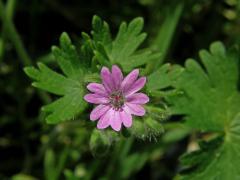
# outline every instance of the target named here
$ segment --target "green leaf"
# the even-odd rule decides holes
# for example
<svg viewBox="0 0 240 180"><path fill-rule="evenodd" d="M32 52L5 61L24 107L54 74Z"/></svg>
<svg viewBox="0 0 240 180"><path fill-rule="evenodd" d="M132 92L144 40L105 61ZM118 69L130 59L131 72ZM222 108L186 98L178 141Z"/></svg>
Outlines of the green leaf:
<svg viewBox="0 0 240 180"><path fill-rule="evenodd" d="M239 52L235 50L231 51L226 51L224 45L218 41L210 45L210 52L205 50L200 51L200 56L202 65L193 59L188 59L185 64L184 68L171 85L178 90L180 90L184 93L173 96L167 96L166 99L170 106L171 113L177 115L184 115L184 124L194 129L204 132L218 134L218 139L200 144L200 150L186 155L185 154L182 160L182 164L187 168L176 178L185 179L216 179L223 180L227 179L238 180L240 175L239 171L240 155L239 157L240 143L240 94L238 89L239 77Z"/></svg>
<svg viewBox="0 0 240 180"><path fill-rule="evenodd" d="M165 64L159 68L153 73L148 76L148 80L147 87L148 91L150 92L163 89L168 87L171 86L174 81L176 81L177 77L180 75L183 70L183 69L181 66L177 65L172 65L168 63L166 64Z"/></svg>
<svg viewBox="0 0 240 180"><path fill-rule="evenodd" d="M237 88L238 84L239 73L238 68L239 58L237 52L226 52L222 43L216 42L211 45L210 52L204 50L200 51L200 55L204 68L193 59L188 59L185 64L185 68L181 73L173 84L175 88L183 91L183 95L174 96L167 98L168 102L172 105L171 109L172 113L186 116L184 119L186 124L194 128L204 131L217 131L223 132L226 127L233 119L239 111L240 101L240 95Z"/></svg>
<svg viewBox="0 0 240 180"><path fill-rule="evenodd" d="M239 153L240 149L240 113L231 125L231 130L226 136L224 140L222 136L208 142L200 142L200 150L192 152L193 153L186 154L181 157L181 162L184 168L182 172L176 179L191 180L213 179L224 180L229 179L234 180L238 180L240 176L239 165L240 161L240 157ZM236 125L235 123L239 123Z"/></svg>
<svg viewBox="0 0 240 180"><path fill-rule="evenodd" d="M94 41L99 42L101 42L104 46L108 46L111 45L111 36L109 26L106 22L101 20L101 18L95 15L96 16L93 16L92 24L93 30L91 33L93 37Z"/></svg>
<svg viewBox="0 0 240 180"><path fill-rule="evenodd" d="M147 67L146 69L146 73L148 74L153 72L154 71L162 64L166 57L170 49L170 46L176 30L178 23L183 11L184 3L183 1L176 3L172 3L165 14L165 18L163 22L162 24L161 22L158 32L157 37L153 40L151 48L153 50L161 53L161 56L157 59L154 61L149 62Z"/></svg>
<svg viewBox="0 0 240 180"><path fill-rule="evenodd" d="M33 86L44 90L57 95L62 96L52 103L43 107L42 110L50 114L46 117L47 123L56 123L72 119L75 117L85 109L86 105L85 101L83 100L84 90L83 83L86 70L83 65L76 50L75 46L73 46L70 39L66 33L63 33L60 38L60 47L53 46L52 51L60 67L64 74L63 75L52 70L42 63L38 63L38 68L32 67L28 67L24 68L25 73L36 82L31 83Z"/></svg>
<svg viewBox="0 0 240 180"><path fill-rule="evenodd" d="M60 38L60 48L55 46L52 47L52 52L54 55L58 63L65 75L71 78L77 79L81 78L81 77L83 73L81 70L81 62L77 53L76 49L74 45L72 45L71 41L67 33L62 33L61 37Z"/></svg>
<svg viewBox="0 0 240 180"><path fill-rule="evenodd" d="M93 37L93 41L95 52L95 56L99 61L102 65L110 64L105 61L109 61L112 64L120 64L125 71L129 71L136 67L143 65L150 61L157 59L160 55L159 53L153 54L151 50L145 49L138 50L140 45L142 44L145 39L147 35L146 33L142 33L144 23L143 19L139 17L134 19L128 24L125 21L121 24L118 32L114 40L111 39L111 35L109 29L108 24L100 19L98 16L94 16L92 24L93 24L93 29L92 33Z"/></svg>
<svg viewBox="0 0 240 180"><path fill-rule="evenodd" d="M181 140L191 133L191 129L186 126L185 126L181 123L175 123L172 122L164 124L164 127L166 130L162 137L162 142L167 143L174 143Z"/></svg>
<svg viewBox="0 0 240 180"><path fill-rule="evenodd" d="M86 34L87 33L82 32L82 42L80 46L79 60L80 58L81 60L81 65L85 67L86 68L88 68L92 66L93 69L94 64L92 63L94 52L93 54L92 47L92 43L90 38L91 37Z"/></svg>

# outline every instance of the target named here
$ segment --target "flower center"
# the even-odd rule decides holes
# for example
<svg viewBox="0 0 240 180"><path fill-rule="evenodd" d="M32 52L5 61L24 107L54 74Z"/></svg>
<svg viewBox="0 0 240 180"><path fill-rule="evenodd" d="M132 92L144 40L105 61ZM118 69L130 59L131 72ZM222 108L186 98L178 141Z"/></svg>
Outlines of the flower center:
<svg viewBox="0 0 240 180"><path fill-rule="evenodd" d="M110 103L114 109L118 110L124 105L125 99L122 92L120 91L116 91L114 92L109 96L110 102Z"/></svg>

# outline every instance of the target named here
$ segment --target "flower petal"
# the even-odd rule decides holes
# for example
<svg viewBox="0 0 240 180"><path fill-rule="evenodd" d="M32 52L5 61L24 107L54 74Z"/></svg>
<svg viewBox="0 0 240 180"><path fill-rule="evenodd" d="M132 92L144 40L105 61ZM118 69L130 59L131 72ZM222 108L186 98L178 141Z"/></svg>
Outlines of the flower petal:
<svg viewBox="0 0 240 180"><path fill-rule="evenodd" d="M92 92L96 94L103 95L101 96L106 96L107 98L108 94L106 90L102 84L96 83L91 83L87 85L87 89Z"/></svg>
<svg viewBox="0 0 240 180"><path fill-rule="evenodd" d="M128 113L123 110L123 111L120 112L120 116L121 120L122 121L124 126L128 128L132 126L132 115Z"/></svg>
<svg viewBox="0 0 240 180"><path fill-rule="evenodd" d="M100 104L102 105L99 105L93 109L90 115L90 120L94 121L98 119L106 113L110 108L110 106L104 105Z"/></svg>
<svg viewBox="0 0 240 180"><path fill-rule="evenodd" d="M143 88L146 82L146 77L142 77L140 78L132 84L132 86L126 91L124 91L124 94L127 95L125 96L130 95L138 91Z"/></svg>
<svg viewBox="0 0 240 180"><path fill-rule="evenodd" d="M138 116L143 116L145 114L145 110L142 106L137 104L125 103L125 105L123 109L128 113Z"/></svg>
<svg viewBox="0 0 240 180"><path fill-rule="evenodd" d="M113 65L112 68L112 76L115 86L115 90L118 90L119 89L121 84L123 80L123 75L121 70L117 65Z"/></svg>
<svg viewBox="0 0 240 180"><path fill-rule="evenodd" d="M96 94L88 94L84 96L84 98L87 102L95 104L104 104L109 103L109 99L100 95Z"/></svg>
<svg viewBox="0 0 240 180"><path fill-rule="evenodd" d="M121 125L122 123L119 111L114 111L113 116L110 120L110 124L113 129L113 130L118 131L122 130L121 129Z"/></svg>
<svg viewBox="0 0 240 180"><path fill-rule="evenodd" d="M113 110L111 109L109 109L100 119L97 124L97 128L99 129L103 129L107 128L110 124L110 119L112 118L113 114Z"/></svg>
<svg viewBox="0 0 240 180"><path fill-rule="evenodd" d="M132 94L126 97L127 102L134 104L147 104L145 103L149 102L149 98L146 94L142 93L135 93L133 94Z"/></svg>
<svg viewBox="0 0 240 180"><path fill-rule="evenodd" d="M101 71L101 77L103 84L105 88L109 93L114 90L114 83L112 79L112 75L108 68L107 67L103 67Z"/></svg>
<svg viewBox="0 0 240 180"><path fill-rule="evenodd" d="M139 70L137 69L134 70L127 75L124 79L121 85L121 89L124 91L127 91L136 80L139 74Z"/></svg>

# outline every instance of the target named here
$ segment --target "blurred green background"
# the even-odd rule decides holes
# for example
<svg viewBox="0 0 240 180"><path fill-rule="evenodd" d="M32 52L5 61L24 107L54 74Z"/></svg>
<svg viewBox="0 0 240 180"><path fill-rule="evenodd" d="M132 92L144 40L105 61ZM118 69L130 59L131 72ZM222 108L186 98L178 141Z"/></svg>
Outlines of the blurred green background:
<svg viewBox="0 0 240 180"><path fill-rule="evenodd" d="M81 31L91 32L91 20L93 15L97 14L110 24L112 32L116 33L119 24L123 21L129 21L135 17L140 16L144 18L145 22L144 30L149 34L144 46L149 46L155 51L163 52L163 61L182 64L187 57L197 57L198 50L208 47L211 42L218 40L222 41L229 46L240 41L240 2L236 0L125 0L118 1L110 0L90 0L86 1L80 0L12 0L4 1L0 0L0 163L0 179L45 179L49 180L62 179L147 179L172 179L181 168L178 163L179 156L188 149L194 148L194 134L189 135L189 130L182 127L178 122L179 117L172 117L164 122L164 132L160 137L144 140L131 138L119 139L115 145L110 147L104 142L98 146L89 142L91 132L88 131L84 122L88 120L88 114L69 122L56 125L47 125L44 120L45 115L40 110L41 106L51 101L55 97L43 93L30 86L30 81L23 72L23 67L41 61L53 67L56 65L50 52L51 46L58 43L58 38L63 31L67 31L77 46L80 42Z"/></svg>

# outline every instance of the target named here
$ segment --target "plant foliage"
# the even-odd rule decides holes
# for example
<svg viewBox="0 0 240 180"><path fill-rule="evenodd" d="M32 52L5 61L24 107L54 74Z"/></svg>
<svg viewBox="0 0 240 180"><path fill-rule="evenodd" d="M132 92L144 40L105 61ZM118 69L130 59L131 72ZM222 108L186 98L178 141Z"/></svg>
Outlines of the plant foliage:
<svg viewBox="0 0 240 180"><path fill-rule="evenodd" d="M95 58L103 62L114 64L120 64L124 71L128 72L134 68L152 61L158 59L161 55L158 53L154 53L149 49L139 49L139 47L143 42L146 38L147 34L142 32L143 27L144 23L143 18L138 17L138 18L133 19L130 23L122 22L120 26L117 34L114 39L111 38L112 36L110 32L108 24L97 16L93 16L92 26L93 30L91 32L95 51L94 49Z"/></svg>
<svg viewBox="0 0 240 180"><path fill-rule="evenodd" d="M170 96L166 96L166 101L169 103L172 114L177 115L183 115L184 124L198 131L206 133L217 133L218 138L214 138L205 142L200 143L200 150L187 154L182 157L181 161L185 168L183 172L177 178L182 179L238 179L240 175L238 165L240 161L239 151L240 149L240 121L239 114L240 100L240 95L238 87L239 81L239 54L236 49L227 51L222 43L216 42L210 45L210 53L206 50L200 51L201 63L199 63L195 60L191 59L186 60L185 67L178 66L162 68L150 77L150 82L154 80L158 74L163 74L162 87L173 87L182 92L181 94ZM155 89L150 83L149 89Z"/></svg>
<svg viewBox="0 0 240 180"><path fill-rule="evenodd" d="M63 74L58 73L52 70L42 63L38 63L38 68L32 67L26 67L24 70L28 76L32 78L35 82L32 83L33 86L44 90L57 95L61 96L60 98L50 104L43 107L42 110L50 114L48 115L46 119L48 123L57 123L63 121L72 119L78 114L82 112L86 106L86 104L83 99L84 91L83 84L84 78L84 74L86 70L82 63L83 60L80 59L76 49L74 45L72 45L71 41L67 34L63 33L60 38L60 47L53 46L52 51L63 73Z"/></svg>

